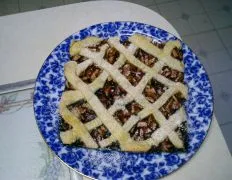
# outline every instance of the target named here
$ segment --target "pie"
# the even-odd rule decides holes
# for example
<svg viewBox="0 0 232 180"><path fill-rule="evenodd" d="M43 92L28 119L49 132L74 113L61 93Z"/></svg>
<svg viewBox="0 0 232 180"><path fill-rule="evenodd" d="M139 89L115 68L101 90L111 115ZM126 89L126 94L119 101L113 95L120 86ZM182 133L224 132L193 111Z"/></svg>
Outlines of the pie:
<svg viewBox="0 0 232 180"><path fill-rule="evenodd" d="M143 35L135 34L125 41L121 41L119 37L113 37L105 40L95 37L89 37L79 41L73 42L70 46L70 61L65 64L64 69L64 73L66 80L66 85L60 101L60 125L59 129L61 142L68 146L77 146L89 148L113 149L114 150L134 152L166 152L185 151L187 146L187 127L185 110L183 105L187 97L187 93L188 89L184 82L184 68L181 42L178 40L167 41L166 43L161 43Z"/></svg>

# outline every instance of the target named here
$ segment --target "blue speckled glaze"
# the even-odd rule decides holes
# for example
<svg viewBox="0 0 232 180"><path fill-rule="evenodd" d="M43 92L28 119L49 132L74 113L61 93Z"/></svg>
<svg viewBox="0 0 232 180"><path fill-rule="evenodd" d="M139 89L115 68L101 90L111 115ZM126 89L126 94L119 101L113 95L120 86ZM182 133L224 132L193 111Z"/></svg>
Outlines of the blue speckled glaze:
<svg viewBox="0 0 232 180"><path fill-rule="evenodd" d="M108 23L103 23L91 26L71 35L55 48L45 61L41 69L37 78L34 94L34 110L37 123L40 131L45 140L52 150L68 165L78 171L88 176L99 179L134 179L138 180L143 179L157 179L163 176L167 175L176 170L190 159L197 151L205 138L210 125L213 111L213 97L212 88L205 70L197 57L187 45L183 43L185 71L185 81L189 88L188 94L188 98L185 104L188 120L188 140L189 144L187 152L183 153L133 153L113 151L68 147L62 144L59 138L58 124L59 122L59 101L65 86L65 81L63 69L64 65L69 59L69 49L71 41L84 39L88 36L97 36L103 38L107 38L115 36L119 36L123 40L135 33L143 34L151 37L161 42L164 42L173 39L177 39L174 35L155 27L141 23L133 22L110 22Z"/></svg>

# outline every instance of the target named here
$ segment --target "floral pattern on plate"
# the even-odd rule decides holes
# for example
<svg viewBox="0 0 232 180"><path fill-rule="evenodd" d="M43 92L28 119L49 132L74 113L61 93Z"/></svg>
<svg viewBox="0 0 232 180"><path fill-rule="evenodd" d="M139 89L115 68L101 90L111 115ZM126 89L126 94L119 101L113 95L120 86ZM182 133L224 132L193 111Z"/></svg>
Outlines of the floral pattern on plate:
<svg viewBox="0 0 232 180"><path fill-rule="evenodd" d="M94 178L101 179L156 179L166 175L176 170L189 160L197 151L205 138L210 125L213 112L213 94L211 85L207 74L198 58L186 44L182 43L185 68L185 82L188 86L188 98L185 104L185 107L188 119L188 148L186 153L133 153L104 150L97 150L74 147L69 147L62 144L59 135L58 125L60 120L59 113L59 103L65 84L64 72L63 68L65 63L70 60L69 52L69 48L72 41L84 39L89 36L96 36L102 38L107 38L115 36L119 36L123 41L134 33L138 33L149 36L160 42L177 39L175 36L161 29L146 24L134 22L109 22L94 25L84 29L70 36L66 39L54 49L45 61L41 69L37 78L34 94L34 110L37 123L40 130L46 142L59 158L72 168L83 174Z"/></svg>

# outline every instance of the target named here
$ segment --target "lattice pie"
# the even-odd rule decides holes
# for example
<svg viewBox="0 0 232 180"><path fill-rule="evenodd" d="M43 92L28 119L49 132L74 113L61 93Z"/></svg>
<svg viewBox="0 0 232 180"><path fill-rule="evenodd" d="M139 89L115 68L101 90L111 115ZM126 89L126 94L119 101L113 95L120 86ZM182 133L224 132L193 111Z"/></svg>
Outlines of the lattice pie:
<svg viewBox="0 0 232 180"><path fill-rule="evenodd" d="M181 43L177 40L164 43L160 43L141 35L135 34L126 41L122 42L116 37L105 40L100 39L96 37L89 37L83 40L72 43L70 49L70 54L71 60L65 64L64 71L66 79L66 87L61 98L60 107L61 120L60 123L60 138L64 144L93 148L104 148L135 152L148 152L160 151L171 152L186 149L186 116L183 104L187 97L187 88L183 81L184 79L184 72L183 57L181 47Z"/></svg>

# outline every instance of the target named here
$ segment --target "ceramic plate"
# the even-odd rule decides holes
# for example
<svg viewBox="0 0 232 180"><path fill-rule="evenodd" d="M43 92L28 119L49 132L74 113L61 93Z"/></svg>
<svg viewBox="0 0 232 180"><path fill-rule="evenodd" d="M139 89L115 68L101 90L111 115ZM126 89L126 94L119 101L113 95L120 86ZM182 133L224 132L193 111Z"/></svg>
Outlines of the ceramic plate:
<svg viewBox="0 0 232 180"><path fill-rule="evenodd" d="M188 98L185 104L188 126L188 137L189 145L186 153L133 153L103 150L96 150L76 147L64 146L59 138L59 102L65 86L64 69L64 64L70 60L69 48L72 41L77 40L81 40L89 36L96 36L102 38L107 38L115 36L119 36L123 40L135 33L143 34L151 37L161 42L177 39L175 36L161 29L146 24L134 22L110 22L93 25L78 32L70 36L57 46L46 59L41 69L37 78L34 94L34 110L37 123L40 131L47 144L62 161L77 171L85 175L98 179L156 179L169 174L176 170L189 160L196 153L206 136L210 125L213 111L213 98L212 89L206 72L198 58L186 44L182 42L185 68L185 82L188 86Z"/></svg>

